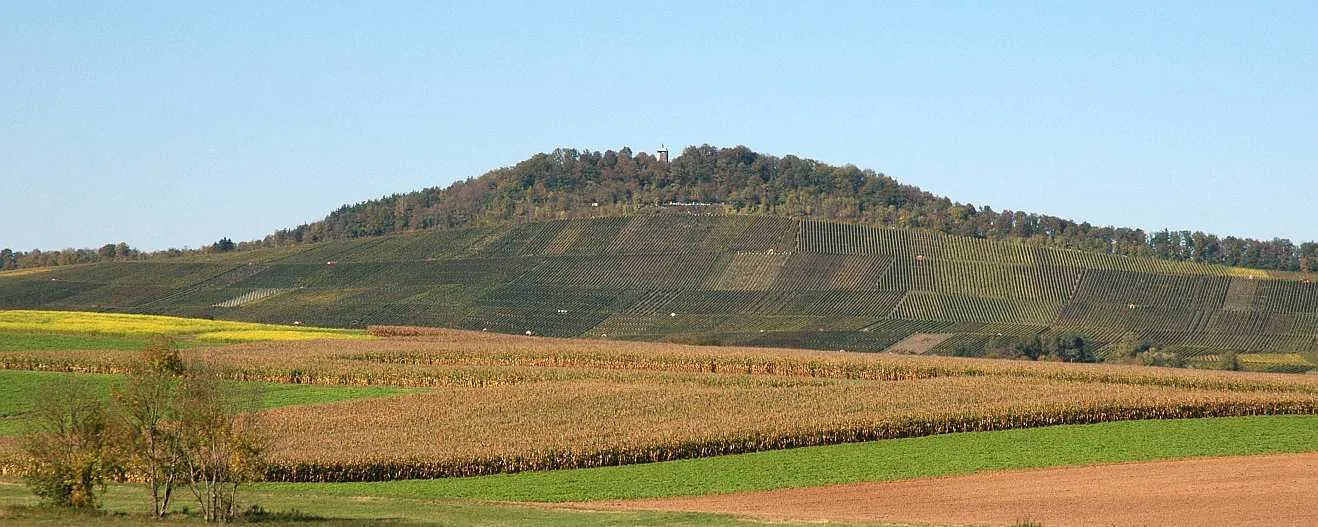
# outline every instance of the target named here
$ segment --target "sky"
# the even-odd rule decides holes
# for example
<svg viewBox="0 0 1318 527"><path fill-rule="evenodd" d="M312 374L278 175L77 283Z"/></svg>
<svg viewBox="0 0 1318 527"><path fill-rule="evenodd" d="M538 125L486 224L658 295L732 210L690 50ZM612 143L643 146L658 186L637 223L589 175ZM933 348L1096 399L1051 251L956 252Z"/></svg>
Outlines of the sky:
<svg viewBox="0 0 1318 527"><path fill-rule="evenodd" d="M117 2L8 2L0 19L0 243L17 250L93 247L120 240L142 249L204 246L224 236L243 241L320 218L343 204L452 183L559 147L653 151L664 143L675 152L688 145L747 146L757 151L869 168L961 202L1050 214L1103 225L1194 230L1267 239L1318 240L1314 206L1318 193L1318 2L1134 1L1090 2L453 2L331 1Z"/></svg>

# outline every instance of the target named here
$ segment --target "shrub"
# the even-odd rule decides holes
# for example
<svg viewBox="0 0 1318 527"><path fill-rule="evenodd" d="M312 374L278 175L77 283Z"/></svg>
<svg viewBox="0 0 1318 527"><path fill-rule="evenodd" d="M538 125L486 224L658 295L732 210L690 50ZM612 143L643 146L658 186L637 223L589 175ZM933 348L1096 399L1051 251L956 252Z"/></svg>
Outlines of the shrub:
<svg viewBox="0 0 1318 527"><path fill-rule="evenodd" d="M86 509L99 507L98 489L103 490L107 479L120 472L114 451L110 430L110 417L105 402L82 386L65 380L45 386L33 411L33 430L24 438L23 449L29 461L23 479L32 492L45 503L56 506Z"/></svg>

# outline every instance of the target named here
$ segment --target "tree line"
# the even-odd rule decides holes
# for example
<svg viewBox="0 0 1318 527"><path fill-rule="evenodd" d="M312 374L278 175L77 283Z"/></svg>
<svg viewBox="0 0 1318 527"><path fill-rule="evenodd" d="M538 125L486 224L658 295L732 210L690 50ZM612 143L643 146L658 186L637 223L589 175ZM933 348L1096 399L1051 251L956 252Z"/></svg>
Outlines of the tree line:
<svg viewBox="0 0 1318 527"><path fill-rule="evenodd" d="M198 249L181 249L173 248L157 251L142 251L132 247L125 242L106 244L97 249L68 248L61 250L46 250L16 251L9 248L0 249L0 270L11 270L25 268L47 267L117 261L137 261L216 252L225 252L238 250L241 244L235 243L227 237ZM259 243L250 243L245 246L250 248L259 247Z"/></svg>
<svg viewBox="0 0 1318 527"><path fill-rule="evenodd" d="M849 165L835 166L790 155L781 157L756 153L743 146L721 148L706 145L688 148L667 164L652 155L627 148L602 152L560 149L441 188L434 187L344 206L321 220L277 231L261 240L232 244L232 251L423 230L505 225L529 221L629 214L675 202L712 204L726 213L802 217L886 227L921 229L958 235L1104 253L1290 271L1318 271L1318 243L1297 244L1285 239L1260 240L1187 231L1147 231L1138 228L1099 226L1048 215L956 202L899 182L883 174ZM198 251L219 250L216 244Z"/></svg>

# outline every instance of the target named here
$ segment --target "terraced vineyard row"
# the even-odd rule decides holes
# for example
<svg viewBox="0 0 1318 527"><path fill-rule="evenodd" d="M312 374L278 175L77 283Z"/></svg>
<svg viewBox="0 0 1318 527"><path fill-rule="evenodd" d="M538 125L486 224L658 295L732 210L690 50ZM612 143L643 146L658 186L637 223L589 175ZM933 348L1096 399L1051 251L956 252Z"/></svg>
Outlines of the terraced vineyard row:
<svg viewBox="0 0 1318 527"><path fill-rule="evenodd" d="M632 289L698 289L715 273L721 271L731 256L702 254L688 255L668 255L569 256L545 257L534 267L526 270L525 274L517 279L515 283L531 285L551 285L561 287L590 287Z"/></svg>
<svg viewBox="0 0 1318 527"><path fill-rule="evenodd" d="M881 290L907 290L993 298L1031 298L1043 301L1059 301L1066 298L1074 279L1064 273L1054 274L1042 273L1033 266L1011 265L939 260L895 260L879 284Z"/></svg>
<svg viewBox="0 0 1318 527"><path fill-rule="evenodd" d="M1300 353L1312 351L1314 347L1314 335L1247 334L1231 333L1161 332L1154 331L1141 335L1145 338L1167 345L1178 345L1201 348L1201 353L1209 353L1213 350L1227 350L1238 351L1265 350L1284 353Z"/></svg>
<svg viewBox="0 0 1318 527"><path fill-rule="evenodd" d="M928 233L784 218L657 213L644 215L537 222L499 229L485 228L366 238L174 260L110 263L53 269L43 273L0 276L0 308L83 309L206 316L229 319L360 327L370 324L434 325L532 334L801 346L829 349L878 350L918 332L936 335L938 353L998 335L1081 333L1100 346L1130 333L1165 344L1287 354L1301 350L1318 332L1318 284L1272 279L1235 269L1062 250Z"/></svg>
<svg viewBox="0 0 1318 527"><path fill-rule="evenodd" d="M1220 277L1200 277L1138 273L1126 273L1109 270L1093 270L1086 273L1075 295L1075 301L1082 302L1170 306L1197 309L1215 310L1222 307L1231 279Z"/></svg>
<svg viewBox="0 0 1318 527"><path fill-rule="evenodd" d="M987 298L924 292L909 292L893 311L892 317L900 319L1013 323L1029 323L1046 324L1050 322L1056 309L1057 304L1047 304L1042 301L994 298Z"/></svg>

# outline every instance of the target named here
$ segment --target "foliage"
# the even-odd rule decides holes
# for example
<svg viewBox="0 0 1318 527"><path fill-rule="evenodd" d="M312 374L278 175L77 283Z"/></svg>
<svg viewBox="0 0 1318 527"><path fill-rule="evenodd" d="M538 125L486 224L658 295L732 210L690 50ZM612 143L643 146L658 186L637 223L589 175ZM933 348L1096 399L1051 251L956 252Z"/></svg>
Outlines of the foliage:
<svg viewBox="0 0 1318 527"><path fill-rule="evenodd" d="M53 383L44 387L32 412L32 430L23 440L23 449L26 456L25 482L35 495L51 505L76 508L94 508L98 506L98 491L104 488L106 481L120 471L111 432L112 422L108 409L100 398L72 383Z"/></svg>
<svg viewBox="0 0 1318 527"><path fill-rule="evenodd" d="M206 521L231 521L241 512L237 500L238 490L242 484L257 481L263 477L265 469L263 436L255 415L245 411L253 408L253 398L244 395L235 385L227 383L207 372L193 370L183 379L175 399L179 442L181 455L175 468L181 471Z"/></svg>
<svg viewBox="0 0 1318 527"><path fill-rule="evenodd" d="M1220 369L1230 371L1241 371L1243 368L1239 355L1240 354L1233 350L1228 350L1219 355L1217 366Z"/></svg>
<svg viewBox="0 0 1318 527"><path fill-rule="evenodd" d="M24 439L28 467L25 479L36 495L56 505L85 508L96 506L95 486L104 487L107 476L125 473L143 480L151 497L153 517L159 518L168 513L176 484L185 484L192 490L206 521L229 521L239 514L236 498L240 484L260 479L264 472L262 434L251 411L259 407L259 400L238 390L237 386L196 367L185 369L172 340L165 337L152 339L125 382L113 391L114 411L108 409L100 395L79 389L81 385L68 381L37 405L34 412L37 429Z"/></svg>
<svg viewBox="0 0 1318 527"><path fill-rule="evenodd" d="M1056 336L1049 344L1045 350L1049 355L1063 362L1098 362L1098 358L1091 346L1082 334L1071 332Z"/></svg>
<svg viewBox="0 0 1318 527"><path fill-rule="evenodd" d="M132 470L143 479L151 497L153 516L160 518L168 512L176 483L182 480L181 460L184 456L182 428L179 423L178 400L177 389L185 369L175 341L168 336L153 336L143 351L142 360L131 371L125 383L114 391L113 395L119 419L120 445Z"/></svg>
<svg viewBox="0 0 1318 527"><path fill-rule="evenodd" d="M1141 364L1148 366L1177 367L1179 368L1186 367L1188 363L1187 357L1188 352L1185 348L1178 346L1170 346L1161 348L1154 347L1140 353L1137 357Z"/></svg>
<svg viewBox="0 0 1318 527"><path fill-rule="evenodd" d="M996 335L987 340L984 346L984 356L995 358L1009 358L1037 360L1043 355L1043 346L1038 336Z"/></svg>
<svg viewBox="0 0 1318 527"><path fill-rule="evenodd" d="M224 237L219 240L210 246L209 250L213 252L230 252L236 250L237 246L230 238Z"/></svg>

